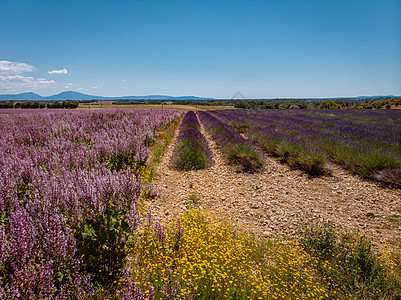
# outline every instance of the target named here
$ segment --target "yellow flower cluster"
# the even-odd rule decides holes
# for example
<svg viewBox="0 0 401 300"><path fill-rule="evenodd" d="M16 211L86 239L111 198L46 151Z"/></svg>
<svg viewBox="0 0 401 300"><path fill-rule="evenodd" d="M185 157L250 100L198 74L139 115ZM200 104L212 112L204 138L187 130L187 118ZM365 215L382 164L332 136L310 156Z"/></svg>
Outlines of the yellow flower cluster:
<svg viewBox="0 0 401 300"><path fill-rule="evenodd" d="M186 292L193 298L225 299L323 299L326 295L326 291L313 276L314 272L310 265L310 258L296 242L284 240L274 242L267 239L262 239L248 233L241 232L228 222L215 220L205 212L198 209L194 209L186 212L180 219L184 234L180 235L179 225L175 225L165 229L159 227L157 233L154 225L149 224L140 230L133 269L133 277L145 288L150 282L155 288L156 293L165 284L170 269L173 282L179 281L180 288L178 296L183 297Z"/></svg>
<svg viewBox="0 0 401 300"><path fill-rule="evenodd" d="M141 167L138 171L138 177L139 175L142 179L142 182L146 184L148 184L152 182L154 175L154 168L148 167Z"/></svg>
<svg viewBox="0 0 401 300"><path fill-rule="evenodd" d="M395 248L394 245L384 244L380 244L379 246L383 250L380 252L378 257L381 262L381 267L385 267L394 278L396 280L401 283L401 251L399 248ZM387 275L386 279L390 279Z"/></svg>
<svg viewBox="0 0 401 300"><path fill-rule="evenodd" d="M154 168L152 167L141 167L137 172L137 177L138 175L141 179L143 185L143 189L139 198L140 199L139 204L139 210L142 211L144 202L141 200L143 200L152 196L151 193L150 189L148 184L149 184L153 181L154 175Z"/></svg>

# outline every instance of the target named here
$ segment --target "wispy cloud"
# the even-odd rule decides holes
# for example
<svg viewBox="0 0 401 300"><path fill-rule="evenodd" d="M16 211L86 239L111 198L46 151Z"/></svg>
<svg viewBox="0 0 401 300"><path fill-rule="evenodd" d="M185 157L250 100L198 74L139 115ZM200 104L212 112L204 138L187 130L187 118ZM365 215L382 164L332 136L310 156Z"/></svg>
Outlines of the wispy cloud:
<svg viewBox="0 0 401 300"><path fill-rule="evenodd" d="M68 72L66 68L64 68L60 70L56 70L48 71L48 74L68 74Z"/></svg>
<svg viewBox="0 0 401 300"><path fill-rule="evenodd" d="M0 74L7 75L15 75L27 72L31 72L36 68L33 66L25 63L15 62L14 62L3 60L4 61L0 61Z"/></svg>
<svg viewBox="0 0 401 300"><path fill-rule="evenodd" d="M100 86L93 86L91 87L86 89L87 93L88 92L91 90L96 89Z"/></svg>
<svg viewBox="0 0 401 300"><path fill-rule="evenodd" d="M0 90L7 91L20 92L25 89L42 87L51 85L57 83L53 80L46 80L45 78L41 78L35 79L33 77L29 77L20 75L8 75L6 76L0 76Z"/></svg>
<svg viewBox="0 0 401 300"><path fill-rule="evenodd" d="M38 78L37 81L37 83L42 84L52 84L57 82L53 80L47 80L44 78Z"/></svg>

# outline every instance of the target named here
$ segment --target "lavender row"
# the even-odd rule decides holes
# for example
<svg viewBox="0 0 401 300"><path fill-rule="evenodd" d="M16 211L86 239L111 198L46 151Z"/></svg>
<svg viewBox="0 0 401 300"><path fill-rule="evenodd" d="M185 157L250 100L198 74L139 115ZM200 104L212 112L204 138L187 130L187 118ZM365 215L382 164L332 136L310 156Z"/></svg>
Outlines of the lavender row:
<svg viewBox="0 0 401 300"><path fill-rule="evenodd" d="M373 179L384 172L396 172L401 166L401 112L395 110L367 111L338 110L327 112L326 110L300 111L289 110L283 111L251 111L239 110L237 111L213 112L216 116L229 123L238 130L242 130L252 140L262 145L268 153L278 155L289 161L293 161L294 165L302 166L302 157L312 157L321 156L317 159L323 164L328 159L363 177ZM386 180L382 175L381 180Z"/></svg>
<svg viewBox="0 0 401 300"><path fill-rule="evenodd" d="M170 166L173 168L185 171L190 170L204 169L212 164L212 152L208 145L207 141L200 131L200 125L197 117L195 113L189 110L180 124L179 131L180 129L170 162Z"/></svg>
<svg viewBox="0 0 401 300"><path fill-rule="evenodd" d="M150 153L146 141L152 140L171 121L180 115L179 111L143 110L76 112L46 111L23 111L0 113L0 130L2 137L0 141L0 299L52 299L89 298L94 292L94 285L106 286L118 276L126 258L127 245L139 222L137 209L138 199L144 191L155 190L153 186L144 183L135 170L139 162L145 162ZM127 163L116 169L115 161L125 157Z"/></svg>
<svg viewBox="0 0 401 300"><path fill-rule="evenodd" d="M220 112L216 111L212 113L232 126L238 131L242 133L246 133L247 137L253 142L260 145L267 153L276 156L281 157L282 161L294 168L299 168L313 176L317 176L329 173L327 166L327 157L324 153L320 151L311 143L306 142L301 143L298 139L297 129L287 135L277 129L277 123L273 122L265 122L257 112L248 113L251 111L230 111ZM260 124L266 124L265 128Z"/></svg>
<svg viewBox="0 0 401 300"><path fill-rule="evenodd" d="M197 112L198 115L203 125L219 147L228 163L233 166L237 172L248 172L252 173L258 171L263 167L263 162L264 160L262 155L258 149L248 142L239 134L228 125L213 116L207 112Z"/></svg>

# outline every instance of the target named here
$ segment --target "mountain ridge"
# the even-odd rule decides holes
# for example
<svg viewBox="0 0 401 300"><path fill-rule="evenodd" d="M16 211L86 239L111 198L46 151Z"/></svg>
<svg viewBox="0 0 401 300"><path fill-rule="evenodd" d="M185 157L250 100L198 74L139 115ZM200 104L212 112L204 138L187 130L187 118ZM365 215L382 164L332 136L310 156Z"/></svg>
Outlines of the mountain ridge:
<svg viewBox="0 0 401 300"><path fill-rule="evenodd" d="M95 100L164 100L166 101L171 100L218 100L213 98L209 98L192 96L179 96L157 95L132 96L106 97L86 94L74 91L66 91L58 94L53 95L49 96L41 96L37 94L32 92L28 92L16 94L0 94L0 101L58 101L73 100L77 101L84 100L82 101ZM341 97L310 98L284 98L282 99L301 100L310 100L321 99L323 100L328 99L332 100L353 99L357 100L362 99L372 99L389 97L390 98L397 97L393 95L376 95L374 96ZM224 100L222 99L217 99L219 100Z"/></svg>
<svg viewBox="0 0 401 300"><path fill-rule="evenodd" d="M72 91L66 91L58 94L53 95L49 96L41 96L35 93L31 92L16 94L0 94L0 101L8 101L12 100L17 101L25 100L26 101L30 100L41 101L54 101L77 100L75 101L82 100L138 100L213 100L213 98L205 98L193 96L179 96L157 95L135 96L106 97L102 96L90 95L78 92Z"/></svg>

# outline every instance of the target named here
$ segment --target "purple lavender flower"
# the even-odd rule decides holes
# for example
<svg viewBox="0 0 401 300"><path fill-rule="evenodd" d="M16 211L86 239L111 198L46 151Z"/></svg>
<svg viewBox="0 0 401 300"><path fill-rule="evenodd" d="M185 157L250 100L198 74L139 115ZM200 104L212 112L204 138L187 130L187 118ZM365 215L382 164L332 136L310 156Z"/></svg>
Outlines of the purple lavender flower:
<svg viewBox="0 0 401 300"><path fill-rule="evenodd" d="M200 131L200 125L197 117L194 112L190 111L185 116L180 126L180 130L173 152L173 154L170 160L170 167L177 169L186 171L189 170L194 170L206 168L213 163L212 152L206 140Z"/></svg>
<svg viewBox="0 0 401 300"><path fill-rule="evenodd" d="M229 164L234 166L237 172L248 172L252 173L260 170L263 166L263 156L260 150L246 140L230 126L207 112L198 112L201 121L220 149Z"/></svg>
<svg viewBox="0 0 401 300"><path fill-rule="evenodd" d="M291 110L226 110L224 111L212 111L211 113L237 130L242 130L252 142L261 146L270 154L281 156L286 161L309 172L324 171L323 167L328 159L364 177L372 179L377 178L376 174L385 169L397 170L401 168L401 141L400 122L401 112L394 110L337 110L333 111L321 110L303 110L302 112ZM283 151L284 146L292 151ZM292 157L288 161L288 156Z"/></svg>
<svg viewBox="0 0 401 300"><path fill-rule="evenodd" d="M172 273L170 269L168 269L168 274L166 282L163 286L162 288L162 292L164 295L165 296L164 299L169 300L176 300L180 298L178 296L181 289L181 285L180 285L178 280L174 283L172 279Z"/></svg>

